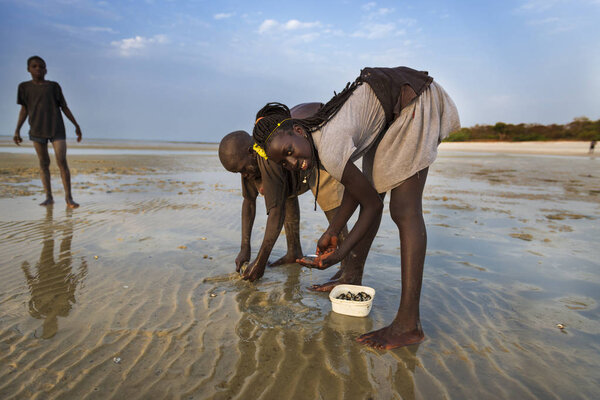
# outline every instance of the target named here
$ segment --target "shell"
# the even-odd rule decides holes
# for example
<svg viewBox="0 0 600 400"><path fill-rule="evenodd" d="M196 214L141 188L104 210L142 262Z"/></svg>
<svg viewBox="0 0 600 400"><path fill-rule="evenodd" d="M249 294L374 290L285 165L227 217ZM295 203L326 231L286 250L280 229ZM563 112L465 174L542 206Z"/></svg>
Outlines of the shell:
<svg viewBox="0 0 600 400"><path fill-rule="evenodd" d="M360 292L356 294L353 293L349 291L346 293L342 293L336 297L338 299L350 301L367 301L371 300L371 296L365 292Z"/></svg>

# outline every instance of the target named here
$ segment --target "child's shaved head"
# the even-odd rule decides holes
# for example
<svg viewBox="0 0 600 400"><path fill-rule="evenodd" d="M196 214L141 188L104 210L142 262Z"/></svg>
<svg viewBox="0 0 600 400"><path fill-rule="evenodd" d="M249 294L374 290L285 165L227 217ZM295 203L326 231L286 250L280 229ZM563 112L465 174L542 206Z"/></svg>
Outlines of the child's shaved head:
<svg viewBox="0 0 600 400"><path fill-rule="evenodd" d="M222 164L228 171L232 171L239 172L236 170L240 163L247 158L247 154L253 143L252 137L246 131L235 131L225 136L221 141L219 147L219 157Z"/></svg>

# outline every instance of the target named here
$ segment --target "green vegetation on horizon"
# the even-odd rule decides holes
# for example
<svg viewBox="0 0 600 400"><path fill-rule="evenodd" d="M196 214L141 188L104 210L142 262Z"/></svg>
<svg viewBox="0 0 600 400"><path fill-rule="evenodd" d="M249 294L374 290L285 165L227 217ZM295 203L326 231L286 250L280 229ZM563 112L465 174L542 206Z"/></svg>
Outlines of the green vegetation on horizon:
<svg viewBox="0 0 600 400"><path fill-rule="evenodd" d="M463 128L450 134L444 141L453 142L480 140L511 141L537 141L560 140L581 140L585 141L600 140L600 120L592 121L585 117L578 117L571 122L565 125L551 124L553 125L529 124L517 124L517 125L498 122L494 125L476 125L470 128Z"/></svg>

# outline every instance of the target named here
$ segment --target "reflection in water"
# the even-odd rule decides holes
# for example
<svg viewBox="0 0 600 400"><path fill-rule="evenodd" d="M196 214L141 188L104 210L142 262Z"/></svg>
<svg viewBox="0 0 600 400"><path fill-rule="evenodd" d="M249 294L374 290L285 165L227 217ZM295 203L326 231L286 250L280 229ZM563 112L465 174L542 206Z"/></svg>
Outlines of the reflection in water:
<svg viewBox="0 0 600 400"><path fill-rule="evenodd" d="M53 207L48 206L45 219L41 224L44 236L43 245L39 261L36 265L37 272L32 273L29 263L25 261L21 266L31 293L31 298L29 302L29 314L36 319L43 319L43 327L42 338L46 339L51 338L55 335L58 329L58 316L67 317L75 300L75 291L78 283L82 282L87 273L87 262L83 259L76 275L72 273L72 266L71 245L73 234L72 209L67 209L67 217L63 225L55 226L53 219ZM56 262L54 256L54 232L62 231L62 237L60 245L60 251Z"/></svg>
<svg viewBox="0 0 600 400"><path fill-rule="evenodd" d="M242 398L358 398L394 398L415 399L415 367L420 364L417 355L419 344L392 351L382 352L365 347L354 340L359 335L372 329L372 319L343 316L330 311L319 294L314 294L301 286L300 268L289 265L277 269L286 276L285 282L276 281L268 284L254 286L239 284L235 297L241 316L235 328L237 338L235 367L231 369L231 376L221 386L223 398L238 395Z"/></svg>

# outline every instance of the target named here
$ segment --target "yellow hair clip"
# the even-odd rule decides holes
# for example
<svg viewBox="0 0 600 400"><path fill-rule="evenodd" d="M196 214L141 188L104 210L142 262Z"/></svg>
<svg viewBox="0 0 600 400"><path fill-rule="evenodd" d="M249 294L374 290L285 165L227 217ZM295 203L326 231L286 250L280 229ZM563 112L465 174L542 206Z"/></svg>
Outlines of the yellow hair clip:
<svg viewBox="0 0 600 400"><path fill-rule="evenodd" d="M253 148L254 151L260 156L266 160L268 159L265 150L256 143L254 143Z"/></svg>

